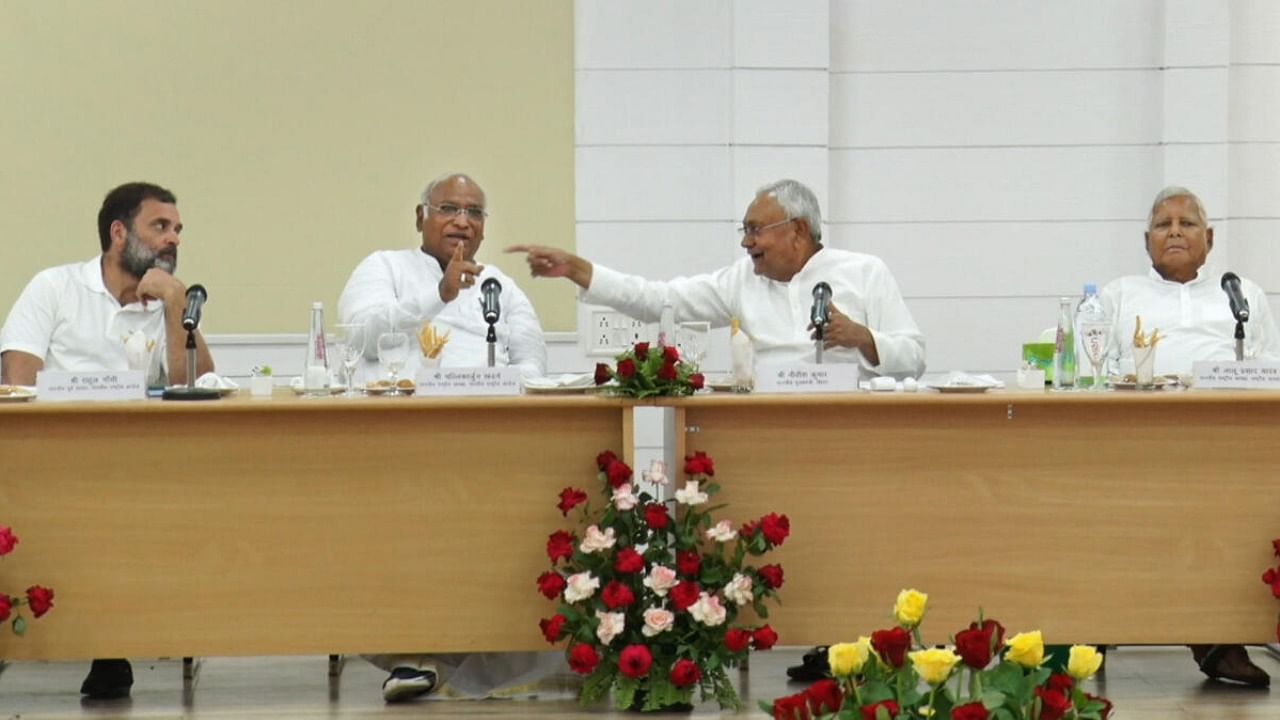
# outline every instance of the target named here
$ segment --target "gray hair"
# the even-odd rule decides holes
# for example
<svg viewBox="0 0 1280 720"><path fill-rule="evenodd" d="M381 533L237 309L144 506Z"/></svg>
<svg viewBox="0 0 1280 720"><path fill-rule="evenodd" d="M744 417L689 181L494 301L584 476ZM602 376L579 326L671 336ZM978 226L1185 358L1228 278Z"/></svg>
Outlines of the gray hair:
<svg viewBox="0 0 1280 720"><path fill-rule="evenodd" d="M463 179L467 182L476 186L487 201L483 188L472 178L468 174L457 172L449 172L435 178L429 182L419 198L422 205L428 205L430 201L430 196L437 186L447 181L457 178Z"/></svg>
<svg viewBox="0 0 1280 720"><path fill-rule="evenodd" d="M1200 221L1204 226L1208 227L1208 216L1201 201L1195 193L1185 187L1177 186L1168 186L1160 191L1155 198L1149 211L1147 228L1150 229L1154 220L1155 213L1161 204L1171 199L1185 197L1191 200L1199 216Z"/></svg>
<svg viewBox="0 0 1280 720"><path fill-rule="evenodd" d="M804 219L809 227L811 237L816 244L821 244L822 229L820 208L815 193L801 182L790 179L782 179L763 186L756 193L756 197L767 196L774 198L790 219Z"/></svg>

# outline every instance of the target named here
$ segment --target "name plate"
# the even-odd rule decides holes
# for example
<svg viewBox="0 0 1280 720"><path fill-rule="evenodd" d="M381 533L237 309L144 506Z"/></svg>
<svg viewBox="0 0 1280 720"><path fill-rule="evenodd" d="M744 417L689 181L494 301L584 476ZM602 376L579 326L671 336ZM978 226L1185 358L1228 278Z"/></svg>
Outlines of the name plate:
<svg viewBox="0 0 1280 720"><path fill-rule="evenodd" d="M799 393L854 392L858 391L859 366L851 363L815 364L802 363L779 365L762 364L757 366L755 392L760 393Z"/></svg>
<svg viewBox="0 0 1280 720"><path fill-rule="evenodd" d="M1198 389L1280 389L1280 362L1266 361L1197 361L1193 363L1194 387Z"/></svg>
<svg viewBox="0 0 1280 720"><path fill-rule="evenodd" d="M519 395L522 391L521 377L518 369L509 367L483 368L419 368L415 376L417 397L436 396L502 396Z"/></svg>
<svg viewBox="0 0 1280 720"><path fill-rule="evenodd" d="M141 371L113 371L79 372L39 371L37 375L37 396L40 401L87 401L138 400L146 398L145 372Z"/></svg>

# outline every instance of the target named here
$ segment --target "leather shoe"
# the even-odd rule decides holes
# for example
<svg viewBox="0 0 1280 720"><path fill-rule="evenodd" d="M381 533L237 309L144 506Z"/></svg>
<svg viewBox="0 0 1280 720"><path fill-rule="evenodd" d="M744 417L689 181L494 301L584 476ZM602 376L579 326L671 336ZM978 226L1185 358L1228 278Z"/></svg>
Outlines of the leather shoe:
<svg viewBox="0 0 1280 720"><path fill-rule="evenodd" d="M89 672L82 684L80 693L94 700L109 700L123 698L129 695L133 680L131 665L126 659L93 659Z"/></svg>
<svg viewBox="0 0 1280 720"><path fill-rule="evenodd" d="M828 662L828 646L817 646L803 655L801 664L787 668L786 673L790 679L803 682L815 682L819 680L832 678Z"/></svg>
<svg viewBox="0 0 1280 720"><path fill-rule="evenodd" d="M1270 686L1270 677L1268 673L1252 663L1245 648L1241 645L1213 645L1209 646L1193 647L1193 653L1197 660L1201 671L1214 680L1238 683L1247 686L1264 688Z"/></svg>

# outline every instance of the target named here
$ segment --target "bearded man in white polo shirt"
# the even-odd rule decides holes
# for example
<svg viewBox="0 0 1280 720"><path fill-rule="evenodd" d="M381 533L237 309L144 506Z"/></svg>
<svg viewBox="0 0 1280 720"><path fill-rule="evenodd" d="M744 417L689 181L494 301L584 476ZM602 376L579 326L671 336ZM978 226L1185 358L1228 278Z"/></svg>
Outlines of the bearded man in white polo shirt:
<svg viewBox="0 0 1280 720"><path fill-rule="evenodd" d="M185 305L186 286L174 276L182 224L172 192L150 183L129 183L113 189L104 200L97 219L102 253L87 261L54 267L39 272L24 289L0 331L0 383L34 385L38 370L81 371L129 370L124 341L136 331L155 343L152 368L148 372L148 383L186 379L186 355L183 342L167 343L167 336L184 337L181 318ZM92 699L112 699L128 696L132 683L131 665L125 659L95 659L80 691ZM213 371L213 362L202 337L197 333L197 373Z"/></svg>

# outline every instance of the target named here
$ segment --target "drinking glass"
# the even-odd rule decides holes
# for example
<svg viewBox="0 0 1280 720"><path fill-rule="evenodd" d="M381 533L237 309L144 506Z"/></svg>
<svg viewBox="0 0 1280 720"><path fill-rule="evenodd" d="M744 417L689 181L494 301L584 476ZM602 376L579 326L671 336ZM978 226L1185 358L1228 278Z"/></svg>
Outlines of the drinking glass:
<svg viewBox="0 0 1280 720"><path fill-rule="evenodd" d="M677 344L681 357L691 364L699 368L707 352L710 329L710 323L702 321L695 322L680 322L676 332Z"/></svg>
<svg viewBox="0 0 1280 720"><path fill-rule="evenodd" d="M1092 366L1093 376L1092 390L1097 391L1105 390L1105 384L1102 378L1102 368L1109 349L1110 323L1082 323L1077 329L1077 333L1081 340L1081 346L1084 354Z"/></svg>
<svg viewBox="0 0 1280 720"><path fill-rule="evenodd" d="M377 353L379 361L387 370L390 376L391 386L388 394L395 395L401 394L396 384L399 372L403 369L409 358L409 339L407 334L402 332L389 332L379 335L377 342Z"/></svg>
<svg viewBox="0 0 1280 720"><path fill-rule="evenodd" d="M339 324L337 332L333 334L336 344L338 344L346 388L345 397L355 397L361 394L354 386L354 374L365 353L368 333L364 324Z"/></svg>

